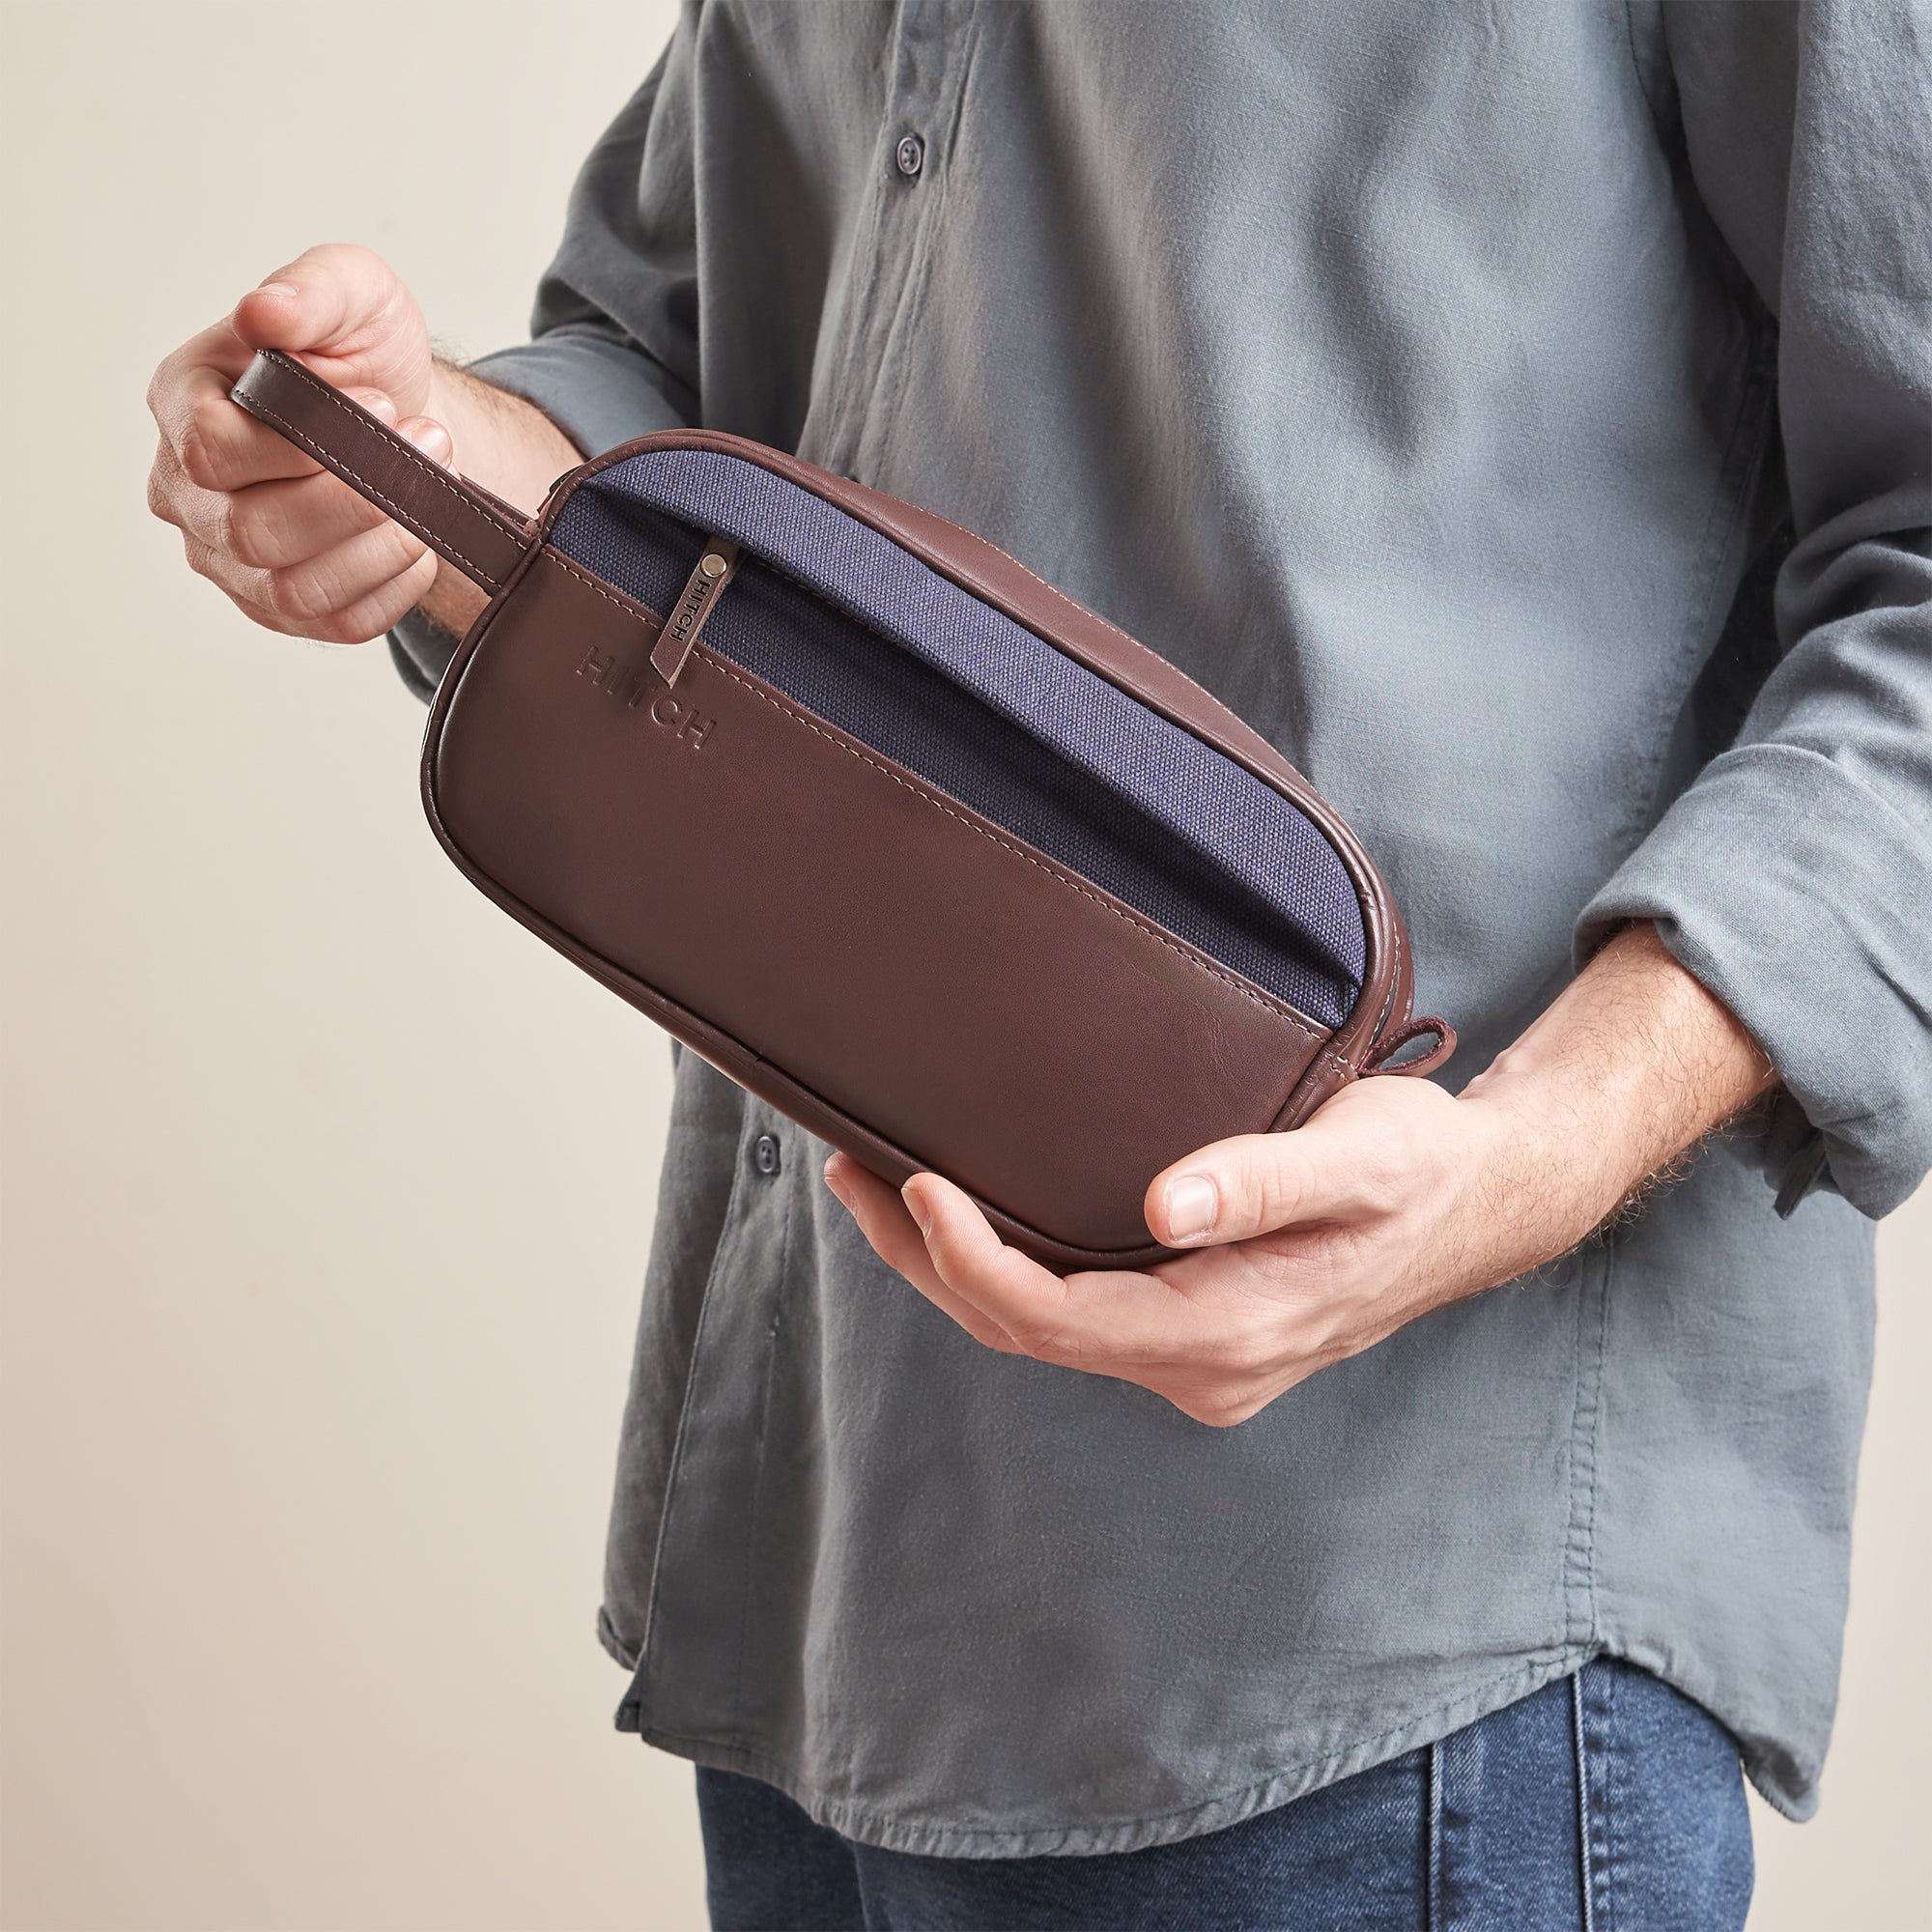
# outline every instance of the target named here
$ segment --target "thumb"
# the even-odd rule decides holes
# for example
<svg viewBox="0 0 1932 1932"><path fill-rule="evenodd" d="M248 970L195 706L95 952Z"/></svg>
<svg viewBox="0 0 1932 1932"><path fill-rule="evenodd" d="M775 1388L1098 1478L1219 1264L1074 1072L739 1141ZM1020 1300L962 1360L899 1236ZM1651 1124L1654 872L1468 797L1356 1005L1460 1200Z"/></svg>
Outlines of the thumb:
<svg viewBox="0 0 1932 1932"><path fill-rule="evenodd" d="M1341 1108L1332 1101L1296 1131L1237 1136L1196 1151L1156 1177L1148 1189L1144 1208L1150 1229L1163 1244L1182 1248L1245 1240L1296 1224L1329 1220L1349 1221L1388 1208L1388 1182L1401 1164L1402 1150L1413 1134L1384 1109Z"/></svg>
<svg viewBox="0 0 1932 1932"><path fill-rule="evenodd" d="M1425 1081L1357 1080L1327 1100L1302 1126L1292 1131L1240 1135L1198 1150L1156 1176L1147 1191L1145 1209L1150 1231L1164 1244L1181 1248L1227 1243L1315 1222L1362 1224L1398 1211L1441 1185L1445 1178L1492 1158L1463 1102Z"/></svg>
<svg viewBox="0 0 1932 1932"><path fill-rule="evenodd" d="M298 356L337 386L356 384L385 391L405 416L419 410L428 397L431 359L427 327L414 298L389 266L371 250L354 244L332 243L315 247L274 271L237 304L231 322L236 334L249 349L278 349Z"/></svg>
<svg viewBox="0 0 1932 1932"><path fill-rule="evenodd" d="M1256 1134L1234 1137L1199 1150L1155 1178L1146 1193L1145 1213L1151 1232L1167 1246L1187 1247L1245 1239L1301 1218L1310 1193L1310 1164L1302 1157L1305 1141L1298 1135Z"/></svg>
<svg viewBox="0 0 1932 1932"><path fill-rule="evenodd" d="M454 467L455 459L453 440L447 427L440 421L428 416L414 416L396 423L396 431L432 461L446 469Z"/></svg>

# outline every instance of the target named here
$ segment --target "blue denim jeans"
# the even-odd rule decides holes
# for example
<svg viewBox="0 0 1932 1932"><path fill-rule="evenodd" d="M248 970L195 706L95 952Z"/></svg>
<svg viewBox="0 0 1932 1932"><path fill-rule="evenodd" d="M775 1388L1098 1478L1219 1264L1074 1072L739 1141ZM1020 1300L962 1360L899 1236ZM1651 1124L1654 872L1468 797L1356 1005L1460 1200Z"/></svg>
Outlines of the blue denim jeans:
<svg viewBox="0 0 1932 1932"><path fill-rule="evenodd" d="M729 1772L697 1773L712 1920L716 1932L1137 1932L1137 1928L1240 1928L1242 1932L1737 1932L1744 1926L1754 1876L1748 1819L1736 1745L1714 1719L1651 1675L1619 1662L1601 1661L1442 1740L1227 1830L1123 1855L983 1860L928 1857L874 1849L817 1825L775 1788Z"/></svg>

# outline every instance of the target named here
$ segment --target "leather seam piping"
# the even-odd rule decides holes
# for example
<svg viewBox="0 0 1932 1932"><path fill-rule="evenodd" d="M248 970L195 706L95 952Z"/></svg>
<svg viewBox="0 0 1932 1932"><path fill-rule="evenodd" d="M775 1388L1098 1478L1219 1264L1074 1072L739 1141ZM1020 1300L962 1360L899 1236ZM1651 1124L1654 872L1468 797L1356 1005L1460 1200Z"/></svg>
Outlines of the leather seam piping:
<svg viewBox="0 0 1932 1932"><path fill-rule="evenodd" d="M1005 560L1010 563L1033 582L1061 604L1080 616L1094 619L1117 639L1128 645L1140 656L1151 660L1165 669L1177 668L1152 650L1100 613L1081 605L1067 593L1034 571L1021 560L998 546L992 546ZM983 537L952 520L930 510L925 510L922 513L977 543L989 544L990 540ZM1324 841L1327 836L1323 833Z"/></svg>
<svg viewBox="0 0 1932 1932"><path fill-rule="evenodd" d="M368 421L332 388L292 357L286 357L288 368L325 400L416 469L462 508L479 517L522 548L528 540L529 530L517 530L483 504L456 488L443 470L374 418Z"/></svg>
<svg viewBox="0 0 1932 1932"><path fill-rule="evenodd" d="M485 567L464 554L446 534L433 532L417 517L375 486L340 457L324 451L323 446L257 397L250 396L250 409L270 420L280 431L308 448L327 469L350 480L384 507L388 514L433 550L447 554L497 592L501 590L503 582ZM497 526L505 535L513 535L502 525Z"/></svg>
<svg viewBox="0 0 1932 1932"><path fill-rule="evenodd" d="M1278 1001L1219 967L1151 924L1111 902L1074 878L986 826L977 824L935 793L897 773L887 764L855 746L844 743L806 714L762 690L732 666L699 644L693 653L764 703L964 826L1143 933L1205 974L1226 983L1233 990L1270 1012L1281 1016L1319 1048L1331 1037Z"/></svg>
<svg viewBox="0 0 1932 1932"><path fill-rule="evenodd" d="M541 552L542 560L549 562L594 592L648 632L653 619L658 625L657 635L662 635L663 620L656 618L656 614L615 593L599 580L575 564L553 546L545 543Z"/></svg>

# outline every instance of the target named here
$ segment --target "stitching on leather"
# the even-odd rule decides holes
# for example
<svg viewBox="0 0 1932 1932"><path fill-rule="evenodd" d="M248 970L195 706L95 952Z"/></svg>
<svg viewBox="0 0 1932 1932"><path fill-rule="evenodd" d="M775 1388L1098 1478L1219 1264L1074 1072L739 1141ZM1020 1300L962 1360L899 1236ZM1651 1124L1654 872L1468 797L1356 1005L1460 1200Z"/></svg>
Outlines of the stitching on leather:
<svg viewBox="0 0 1932 1932"><path fill-rule="evenodd" d="M925 510L922 514L966 537L995 550L997 554L1043 590L1080 616L1090 618L1140 654L1168 669L1176 668L1150 648L1099 613L1080 604L1067 593L1035 572L1020 559L961 525L933 511Z"/></svg>
<svg viewBox="0 0 1932 1932"><path fill-rule="evenodd" d="M649 633L650 623L643 609L626 601L593 576L573 564L568 558L548 543L541 550L541 559L553 564L611 604ZM647 616L658 623L658 635L662 634L663 620L651 611Z"/></svg>
<svg viewBox="0 0 1932 1932"><path fill-rule="evenodd" d="M293 358L286 358L286 367L331 405L412 465L462 507L484 519L504 535L521 544L528 534L513 528L483 504L457 489L441 469L384 425L373 419Z"/></svg>
<svg viewBox="0 0 1932 1932"><path fill-rule="evenodd" d="M1329 1037L1291 1009L1072 878L988 827L975 823L948 802L855 746L844 743L807 715L762 690L726 662L699 645L693 654L795 723L953 819L973 832L1036 867L1068 890L1101 907L1208 976L1221 980L1245 999L1285 1019L1313 1042L1320 1043Z"/></svg>
<svg viewBox="0 0 1932 1932"><path fill-rule="evenodd" d="M250 396L249 409L266 417L281 431L306 446L329 469L354 482L428 545L471 571L494 589L501 589L502 582L485 567L467 556L444 535L433 533L408 509L384 494L339 456L324 450L323 446L256 397Z"/></svg>
<svg viewBox="0 0 1932 1932"><path fill-rule="evenodd" d="M1389 999L1390 1012L1384 1016L1365 1044L1364 1058L1373 1051L1387 1018L1392 1016L1395 998L1401 983L1406 954L1405 927L1399 916L1392 915L1390 922L1391 956L1392 961ZM1411 1016L1414 1001L1414 990L1411 979L1409 1002Z"/></svg>

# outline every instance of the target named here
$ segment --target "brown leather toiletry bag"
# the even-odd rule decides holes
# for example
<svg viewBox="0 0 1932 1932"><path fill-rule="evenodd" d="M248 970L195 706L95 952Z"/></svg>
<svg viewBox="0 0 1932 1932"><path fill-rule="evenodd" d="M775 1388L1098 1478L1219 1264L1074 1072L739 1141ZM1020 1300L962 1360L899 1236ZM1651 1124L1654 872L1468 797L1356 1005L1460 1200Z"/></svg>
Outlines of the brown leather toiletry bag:
<svg viewBox="0 0 1932 1932"><path fill-rule="evenodd" d="M242 376L234 398L393 516L491 595L440 681L424 742L422 795L438 838L468 877L516 918L737 1082L894 1183L928 1168L968 1188L1005 1237L1059 1269L1142 1265L1165 1252L1149 1241L1142 1198L1155 1173L1195 1148L1234 1134L1295 1127L1335 1092L1426 1032L1438 1043L1401 1072L1429 1070L1453 1044L1441 1022L1410 1022L1411 966L1404 924L1376 867L1341 818L1274 749L1179 670L965 528L747 440L702 429L651 435L595 458L558 480L536 524L421 454L298 362L270 351Z"/></svg>

